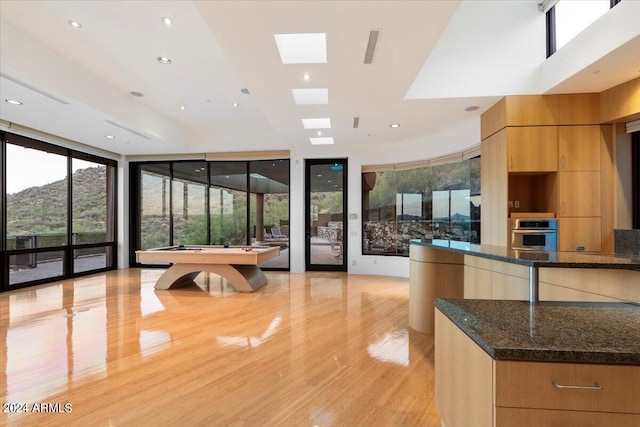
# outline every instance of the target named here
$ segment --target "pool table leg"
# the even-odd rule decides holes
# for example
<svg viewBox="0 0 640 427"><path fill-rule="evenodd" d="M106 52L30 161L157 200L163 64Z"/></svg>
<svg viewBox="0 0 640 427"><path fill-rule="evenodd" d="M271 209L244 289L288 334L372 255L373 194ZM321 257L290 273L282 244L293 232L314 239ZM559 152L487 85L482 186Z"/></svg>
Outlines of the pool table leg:
<svg viewBox="0 0 640 427"><path fill-rule="evenodd" d="M155 286L155 290L165 290L192 282L200 272L210 272L219 275L225 279L239 292L253 292L267 283L267 279L263 271L257 265L235 265L213 264L182 264L175 264L165 271L158 280Z"/></svg>

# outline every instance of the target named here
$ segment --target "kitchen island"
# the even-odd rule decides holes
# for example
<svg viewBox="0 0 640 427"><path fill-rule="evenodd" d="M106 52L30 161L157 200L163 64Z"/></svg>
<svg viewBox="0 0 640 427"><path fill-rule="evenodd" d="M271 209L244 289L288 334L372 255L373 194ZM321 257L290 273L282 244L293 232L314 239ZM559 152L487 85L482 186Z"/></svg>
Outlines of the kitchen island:
<svg viewBox="0 0 640 427"><path fill-rule="evenodd" d="M420 239L411 241L410 252L409 326L421 332L434 333L434 312L433 299L438 298L456 298L549 301L579 301L640 302L640 255L610 255L568 252L545 252L515 251L502 246L478 245L465 242Z"/></svg>
<svg viewBox="0 0 640 427"><path fill-rule="evenodd" d="M547 302L534 303L506 300L454 300L436 299L435 358L435 383L436 405L445 426L496 426L591 425L640 426L640 305L629 303Z"/></svg>

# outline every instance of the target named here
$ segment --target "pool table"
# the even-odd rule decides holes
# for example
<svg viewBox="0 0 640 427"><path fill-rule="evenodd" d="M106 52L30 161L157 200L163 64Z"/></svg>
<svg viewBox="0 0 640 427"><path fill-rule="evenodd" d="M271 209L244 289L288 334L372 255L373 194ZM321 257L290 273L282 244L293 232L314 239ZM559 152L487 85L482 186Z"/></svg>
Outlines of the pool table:
<svg viewBox="0 0 640 427"><path fill-rule="evenodd" d="M165 290L192 282L200 272L210 272L225 278L238 292L253 292L267 283L267 278L258 265L279 256L280 250L278 246L273 247L245 246L230 247L201 245L192 245L184 246L180 245L136 251L136 261L143 264L156 263L169 263L174 264L163 273L155 285L155 290Z"/></svg>

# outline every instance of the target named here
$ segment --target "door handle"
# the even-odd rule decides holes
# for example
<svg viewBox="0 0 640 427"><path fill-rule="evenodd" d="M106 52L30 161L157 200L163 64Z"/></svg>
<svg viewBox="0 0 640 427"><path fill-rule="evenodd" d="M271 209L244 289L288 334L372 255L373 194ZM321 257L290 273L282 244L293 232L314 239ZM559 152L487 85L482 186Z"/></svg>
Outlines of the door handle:
<svg viewBox="0 0 640 427"><path fill-rule="evenodd" d="M594 383L594 385L592 386L585 386L567 385L563 385L559 384L554 380L552 380L552 384L555 388L559 389L578 390L596 391L600 391L604 388L598 383Z"/></svg>

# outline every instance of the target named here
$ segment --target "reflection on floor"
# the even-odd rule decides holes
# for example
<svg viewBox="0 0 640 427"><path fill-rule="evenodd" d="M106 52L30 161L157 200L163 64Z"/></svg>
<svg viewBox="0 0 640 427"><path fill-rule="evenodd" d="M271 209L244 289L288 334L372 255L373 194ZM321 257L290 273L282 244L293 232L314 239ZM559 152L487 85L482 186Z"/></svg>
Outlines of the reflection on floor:
<svg viewBox="0 0 640 427"><path fill-rule="evenodd" d="M131 426L154 425L294 425L440 426L440 419L433 402L433 336L408 329L408 279L404 278L326 273L301 273L267 272L269 283L254 293L236 293L223 279L211 274L200 274L194 286L168 291L155 291L153 285L164 270L132 269L109 272L0 294L0 395L2 402L26 403L28 412L0 413L0 425ZM47 412L34 412L34 404L46 403Z"/></svg>

